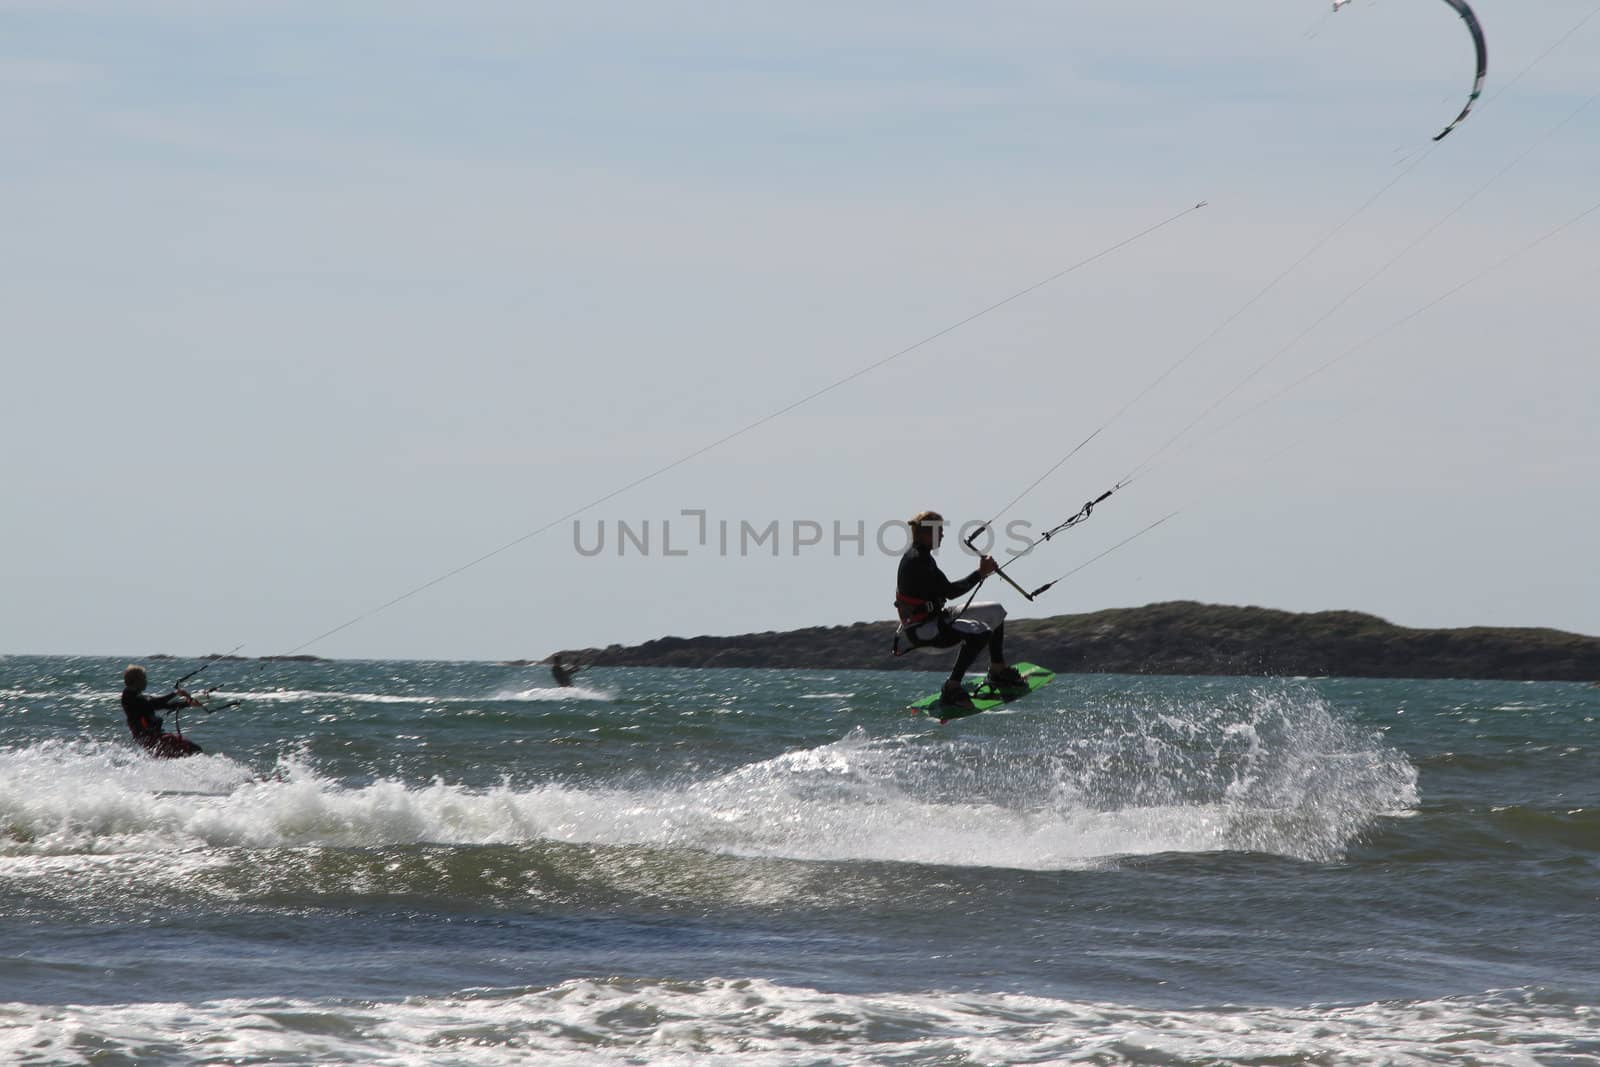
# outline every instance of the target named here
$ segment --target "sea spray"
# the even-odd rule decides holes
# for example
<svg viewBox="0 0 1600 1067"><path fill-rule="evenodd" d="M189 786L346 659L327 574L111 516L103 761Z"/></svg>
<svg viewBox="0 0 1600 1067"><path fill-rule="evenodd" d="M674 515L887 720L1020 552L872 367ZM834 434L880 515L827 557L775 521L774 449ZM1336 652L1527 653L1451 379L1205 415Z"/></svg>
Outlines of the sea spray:
<svg viewBox="0 0 1600 1067"><path fill-rule="evenodd" d="M542 673L492 664L276 663L250 691L286 695L194 721L205 757L153 762L135 749L107 684L126 662L19 657L0 665L0 1059L62 1064L99 1058L324 1063L704 1062L726 1047L748 1064L885 1062L1342 1063L1593 1059L1593 815L1600 806L1600 691L1573 686L1340 679L1283 680L1072 675L1006 709L942 727L903 712L937 677L876 672L600 670L585 678L613 700L496 700L541 687Z"/></svg>
<svg viewBox="0 0 1600 1067"><path fill-rule="evenodd" d="M686 848L783 859L874 861L1048 869L1155 852L1258 851L1317 861L1332 860L1378 816L1404 809L1416 800L1416 770L1374 733L1353 727L1325 700L1291 687L1233 693L1214 703L1133 697L1083 709L1039 707L1033 716L987 716L947 733L910 732L875 738L858 726L837 740L793 750L703 778L684 775L657 782L640 772L624 785L566 782L472 788L440 780L421 785L388 778L351 786L321 776L302 762L295 773L264 781L225 757L153 762L116 746L52 743L4 752L0 812L14 848L37 852L141 851L187 847L371 847L424 844L518 844L542 841Z"/></svg>

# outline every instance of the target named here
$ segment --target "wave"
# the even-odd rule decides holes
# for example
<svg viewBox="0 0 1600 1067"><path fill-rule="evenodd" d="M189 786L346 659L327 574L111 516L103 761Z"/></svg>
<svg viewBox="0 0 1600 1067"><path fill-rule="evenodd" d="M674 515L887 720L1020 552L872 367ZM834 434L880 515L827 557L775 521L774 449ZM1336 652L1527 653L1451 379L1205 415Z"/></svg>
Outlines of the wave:
<svg viewBox="0 0 1600 1067"><path fill-rule="evenodd" d="M1000 993L842 994L754 979L716 978L679 982L578 978L550 988L473 990L392 1001L274 998L112 1005L0 1004L0 1049L20 1064L87 1064L107 1059L187 1065L212 1063L454 1065L496 1067L525 1063L603 1065L739 1063L751 1067L807 1065L1091 1062L1104 1065L1237 1065L1402 1063L1416 1065L1517 1062L1590 1062L1597 1047L1590 1010L1580 1003L1535 989L1515 989L1429 1000L1298 1007L1205 1007L1171 1010Z"/></svg>
<svg viewBox="0 0 1600 1067"><path fill-rule="evenodd" d="M1521 844L1548 843L1569 849L1600 852L1600 809L1576 809L1560 812L1546 811L1519 805L1490 809L1490 825L1507 839Z"/></svg>
<svg viewBox="0 0 1600 1067"><path fill-rule="evenodd" d="M302 690L273 690L257 692L226 692L227 698L250 702L300 702L333 701L352 703L396 704L438 704L495 702L580 701L610 702L612 694L606 691L579 686L567 687L539 687L517 690L504 690L485 695L449 694L396 694Z"/></svg>
<svg viewBox="0 0 1600 1067"><path fill-rule="evenodd" d="M608 691L593 689L581 686L569 687L540 687L518 690L501 691L488 698L497 701L509 701L555 702L576 701L608 702L614 699L614 694Z"/></svg>
<svg viewBox="0 0 1600 1067"><path fill-rule="evenodd" d="M239 691L227 690L217 694L231 700L238 700L248 703L293 703L327 701L354 703L399 704L435 704L451 698L429 695L326 691L316 690L283 690Z"/></svg>
<svg viewBox="0 0 1600 1067"><path fill-rule="evenodd" d="M1468 857L1505 861L1539 855L1560 858L1600 853L1600 809L1586 808L1551 810L1519 805L1510 805L1483 809L1456 803L1429 812L1429 838L1419 846L1425 858Z"/></svg>
<svg viewBox="0 0 1600 1067"><path fill-rule="evenodd" d="M572 701L610 702L615 696L608 691L575 686L563 688L548 687L498 691L488 695L452 694L402 694L302 689L243 690L219 689L209 695L208 701L237 700L248 704L271 703L312 703L325 702L412 705L428 705L471 702ZM61 700L116 706L120 691L77 690L62 692L18 690L0 690L0 697Z"/></svg>
<svg viewBox="0 0 1600 1067"><path fill-rule="evenodd" d="M791 752L635 805L618 803L611 816L641 836L670 834L679 843L741 855L1049 870L1091 865L1114 857L1172 852L1255 851L1315 861L1333 860L1379 817L1407 810L1417 799L1415 771L1400 753L1349 727L1325 702L1298 694L1256 692L1228 707L1103 708L1094 716L1029 717L1007 729L998 726L930 742L926 734L874 739L857 730L834 744Z"/></svg>
<svg viewBox="0 0 1600 1067"><path fill-rule="evenodd" d="M831 743L789 752L708 777L619 784L558 782L473 788L441 781L418 784L388 778L353 786L325 778L304 760L284 760L279 779L262 781L248 768L222 756L151 762L124 746L52 742L0 751L0 856L95 854L233 848L566 844L691 849L742 857L1054 870L1098 864L1113 857L1171 852L1256 851L1315 861L1333 860L1375 820L1415 803L1416 774L1403 756L1350 729L1316 699L1256 694L1222 708L1103 708L1098 737L1084 720L1041 733L1037 723L1010 736L995 733L870 737L859 728Z"/></svg>

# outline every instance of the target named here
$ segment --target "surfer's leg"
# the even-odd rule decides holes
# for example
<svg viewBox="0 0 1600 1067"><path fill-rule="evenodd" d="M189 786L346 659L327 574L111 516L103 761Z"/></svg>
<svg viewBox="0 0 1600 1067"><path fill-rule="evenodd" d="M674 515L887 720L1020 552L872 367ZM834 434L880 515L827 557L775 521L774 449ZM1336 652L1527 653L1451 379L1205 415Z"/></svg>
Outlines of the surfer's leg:
<svg viewBox="0 0 1600 1067"><path fill-rule="evenodd" d="M971 633L963 643L959 652L950 677L950 681L959 684L987 643L989 636L985 633Z"/></svg>
<svg viewBox="0 0 1600 1067"><path fill-rule="evenodd" d="M953 624L958 626L966 621L982 625L987 630L987 643L991 666L1002 668L1006 665L1003 648L1004 634L1004 622L1007 614L1004 605L993 602L972 604Z"/></svg>
<svg viewBox="0 0 1600 1067"><path fill-rule="evenodd" d="M941 637L952 645L959 641L961 648L947 684L959 684L978 656L989 645L991 638L991 628L980 618L969 612L953 618L942 619ZM974 607L988 607L985 605L974 605Z"/></svg>
<svg viewBox="0 0 1600 1067"><path fill-rule="evenodd" d="M953 625L982 625L986 630L986 646L988 650L990 666L987 677L989 684L998 689L1007 690L1026 686L1021 674L1007 663L1004 650L1004 625L1007 613L1003 605L991 602L972 605Z"/></svg>

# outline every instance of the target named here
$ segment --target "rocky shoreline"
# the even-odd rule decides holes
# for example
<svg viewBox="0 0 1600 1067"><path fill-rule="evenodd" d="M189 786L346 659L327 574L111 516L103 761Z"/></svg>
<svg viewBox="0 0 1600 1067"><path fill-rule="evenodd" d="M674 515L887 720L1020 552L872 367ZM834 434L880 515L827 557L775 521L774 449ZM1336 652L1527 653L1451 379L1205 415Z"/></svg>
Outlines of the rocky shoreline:
<svg viewBox="0 0 1600 1067"><path fill-rule="evenodd" d="M1211 675L1493 679L1590 682L1600 678L1600 638L1541 628L1497 628L1417 629L1398 626L1377 617L1353 611L1302 613L1181 601L1038 619L1015 619L1007 624L1007 649L1014 659L1038 662L1059 672ZM950 654L893 657L888 653L895 626L889 622L861 622L850 625L728 636L666 637L631 646L565 650L561 654L595 666L618 666L941 670Z"/></svg>

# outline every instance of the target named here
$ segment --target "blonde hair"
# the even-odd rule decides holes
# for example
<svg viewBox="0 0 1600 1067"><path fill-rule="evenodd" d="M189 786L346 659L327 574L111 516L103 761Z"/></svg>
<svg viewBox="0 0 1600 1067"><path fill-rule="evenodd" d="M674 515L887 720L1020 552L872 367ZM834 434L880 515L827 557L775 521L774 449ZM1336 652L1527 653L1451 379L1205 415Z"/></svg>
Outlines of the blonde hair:
<svg viewBox="0 0 1600 1067"><path fill-rule="evenodd" d="M925 510L916 514L908 521L911 531L913 542L917 542L921 539L925 539L931 544L935 529L943 526L945 520L941 514L932 510Z"/></svg>
<svg viewBox="0 0 1600 1067"><path fill-rule="evenodd" d="M131 664L123 671L123 679L125 687L137 689L143 689L148 683L147 673L144 667L136 664Z"/></svg>

